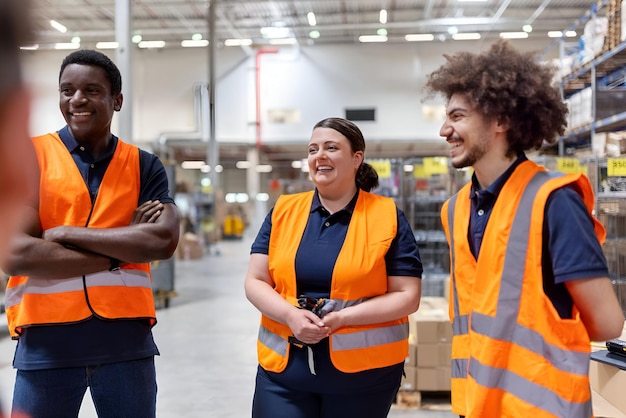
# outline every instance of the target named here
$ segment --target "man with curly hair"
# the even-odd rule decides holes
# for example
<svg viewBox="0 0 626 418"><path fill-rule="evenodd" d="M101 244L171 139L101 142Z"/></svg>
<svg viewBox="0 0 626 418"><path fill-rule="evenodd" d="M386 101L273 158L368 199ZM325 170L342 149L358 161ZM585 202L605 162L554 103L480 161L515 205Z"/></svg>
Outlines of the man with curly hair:
<svg viewBox="0 0 626 418"><path fill-rule="evenodd" d="M533 54L517 52L507 41L500 40L483 53L462 52L446 57L447 62L428 76L426 90L430 95L441 94L447 99L446 118L439 133L450 145L450 159L455 168L472 167L472 180L442 206L441 217L450 248L451 266L450 315L454 334L452 350L452 407L455 414L468 417L589 417L593 416L588 375L591 341L603 341L620 336L625 319L608 276L608 269L601 245L606 235L604 228L592 215L594 200L592 186L585 175L549 171L527 158L524 151L540 148L544 142L553 143L565 131L567 110L558 91L551 83L554 70L537 62Z"/></svg>

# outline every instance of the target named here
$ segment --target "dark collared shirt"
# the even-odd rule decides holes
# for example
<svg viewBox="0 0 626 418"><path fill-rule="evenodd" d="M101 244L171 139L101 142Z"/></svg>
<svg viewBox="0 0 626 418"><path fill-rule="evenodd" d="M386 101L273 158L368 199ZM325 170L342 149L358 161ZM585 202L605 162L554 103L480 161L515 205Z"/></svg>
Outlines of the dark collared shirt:
<svg viewBox="0 0 626 418"><path fill-rule="evenodd" d="M312 202L307 225L301 239L295 262L298 295L305 294L316 298L329 297L332 274L336 260L343 245L358 196L358 192L345 208L331 215L323 206L316 191ZM301 349L296 346L291 346L289 364L283 373L268 372L259 367L259 374L268 376L273 381L295 390L329 393L352 393L389 390L397 386L404 367L403 363L391 366L354 373L343 373L334 368L329 356L329 343L327 338L319 343L311 346L315 361L316 375L312 375L309 368L306 348ZM396 235L385 257L388 276L422 277L422 266L415 237L403 212L397 209L398 226ZM267 216L252 246L251 253L268 254L270 236L272 227L271 218L273 209Z"/></svg>
<svg viewBox="0 0 626 418"><path fill-rule="evenodd" d="M13 366L21 370L34 370L84 366L139 359L159 354L153 339L150 324L144 320L125 320L111 321L93 317L83 322L65 325L35 326L26 328L18 340ZM81 146L71 134L66 126L59 131L59 136L71 154L94 200L117 143L118 138L112 135L111 147L96 161L87 149ZM160 160L152 154L140 149L140 173L141 185L138 205L148 200L159 200L163 203L174 203L173 198L169 196L167 175Z"/></svg>
<svg viewBox="0 0 626 418"><path fill-rule="evenodd" d="M348 226L358 198L358 192L345 208L331 215L323 206L316 191L313 199L308 222L301 240L296 257L296 272L298 287L298 293L309 293L314 297L329 297L331 280L333 269L347 233ZM403 212L397 208L398 229L396 235L385 257L388 276L402 276L421 277L423 271L418 249L413 232ZM251 253L257 253L268 254L270 233L272 226L271 220L273 208L268 214L252 246Z"/></svg>

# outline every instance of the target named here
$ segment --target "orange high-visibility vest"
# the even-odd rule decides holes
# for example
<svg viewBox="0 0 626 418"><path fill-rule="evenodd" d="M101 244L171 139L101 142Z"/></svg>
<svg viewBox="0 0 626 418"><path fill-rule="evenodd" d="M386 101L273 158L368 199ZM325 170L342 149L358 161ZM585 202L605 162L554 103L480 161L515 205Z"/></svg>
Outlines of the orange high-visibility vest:
<svg viewBox="0 0 626 418"><path fill-rule="evenodd" d="M156 323L156 314L151 284L150 267L148 263L124 265L120 270L113 272L107 270L92 274L60 280L43 277L11 276L7 286L5 303L10 333L16 339L23 328L40 325L75 323L93 316L109 319L148 319L152 324ZM129 225L138 203L140 184L139 148L118 140L115 152L103 178L95 201L92 205L88 189L71 155L56 132L33 138L40 169L39 215L43 231L60 225L83 226L94 228L109 228Z"/></svg>
<svg viewBox="0 0 626 418"><path fill-rule="evenodd" d="M392 199L360 191L343 245L338 256L332 275L330 297L341 307L351 306L387 292L387 274L384 256L396 235L397 227L396 205ZM344 372L355 372L402 363L408 355L408 317L373 325L345 327L330 335L330 358L336 368ZM272 228L269 247L269 270L277 292L297 306L295 262L296 254L309 217L314 191L297 194L281 196L274 207L272 217ZM257 346L259 362L264 369L275 372L284 371L288 361L290 345L287 338L293 334L287 326L262 315Z"/></svg>
<svg viewBox="0 0 626 418"><path fill-rule="evenodd" d="M443 205L441 213L442 221L450 246L451 268L451 290L450 313L453 328L452 369L452 412L469 418L498 417L592 417L592 408L588 375L591 340L575 306L572 319L562 319L543 290L542 255L544 211L550 192L572 183L580 193L590 214L594 205L593 190L585 175L550 172L531 161L525 161L518 166L500 192L486 228L478 260L471 254L468 237L471 204L469 183ZM601 243L605 240L605 229L594 217L595 231Z"/></svg>

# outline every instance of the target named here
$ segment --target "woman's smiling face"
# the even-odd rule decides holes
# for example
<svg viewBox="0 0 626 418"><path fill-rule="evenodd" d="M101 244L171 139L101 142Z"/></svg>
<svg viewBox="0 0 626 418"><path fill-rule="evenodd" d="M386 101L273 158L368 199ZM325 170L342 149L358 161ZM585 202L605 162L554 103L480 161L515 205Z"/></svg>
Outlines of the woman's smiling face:
<svg viewBox="0 0 626 418"><path fill-rule="evenodd" d="M312 180L318 189L332 184L336 188L347 188L355 186L356 173L363 159L363 151L353 152L351 145L347 138L343 135L332 128L319 127L314 129L308 147L308 162L310 175Z"/></svg>

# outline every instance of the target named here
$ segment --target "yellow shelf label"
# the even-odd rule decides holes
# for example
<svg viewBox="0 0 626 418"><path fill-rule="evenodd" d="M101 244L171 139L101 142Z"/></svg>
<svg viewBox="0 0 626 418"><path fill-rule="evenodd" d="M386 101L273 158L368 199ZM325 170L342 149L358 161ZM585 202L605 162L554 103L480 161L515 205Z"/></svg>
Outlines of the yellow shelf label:
<svg viewBox="0 0 626 418"><path fill-rule="evenodd" d="M423 159L424 169L429 176L433 174L449 174L448 157L427 157Z"/></svg>
<svg viewBox="0 0 626 418"><path fill-rule="evenodd" d="M582 172L579 160L570 158L557 158L557 171L568 173L578 173Z"/></svg>
<svg viewBox="0 0 626 418"><path fill-rule="evenodd" d="M391 164L390 160L368 160L367 162L375 169L381 179L391 178Z"/></svg>
<svg viewBox="0 0 626 418"><path fill-rule="evenodd" d="M415 164L413 170L413 177L416 178L429 178L430 174L427 173L423 164Z"/></svg>
<svg viewBox="0 0 626 418"><path fill-rule="evenodd" d="M626 176L626 158L608 158L607 161L607 176L613 176L617 177Z"/></svg>

